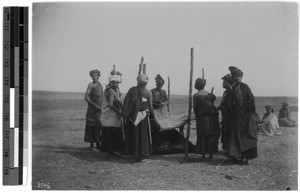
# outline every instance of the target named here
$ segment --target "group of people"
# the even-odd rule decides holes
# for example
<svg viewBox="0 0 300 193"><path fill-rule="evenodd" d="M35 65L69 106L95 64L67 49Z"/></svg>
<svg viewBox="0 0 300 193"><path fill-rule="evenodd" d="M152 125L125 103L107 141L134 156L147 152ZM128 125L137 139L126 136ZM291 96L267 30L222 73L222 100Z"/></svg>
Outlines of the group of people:
<svg viewBox="0 0 300 193"><path fill-rule="evenodd" d="M88 106L86 117L86 124L84 141L90 143L91 149L104 151L109 154L113 154L118 151L128 155L133 155L136 161L138 162L153 153L153 144L161 134L158 131L159 126L155 120L155 116L154 109L159 109L166 105L168 105L166 91L162 89L164 81L160 75L156 75L156 87L150 91L146 88L148 81L148 76L140 73L137 77L137 85L130 88L125 97L123 103L120 101L121 94L119 90L119 85L122 81L122 73L113 70L108 78L109 83L104 90L99 81L100 71L94 70L89 72L93 81L88 86L85 96ZM219 136L221 136L222 147L225 152L225 156L242 164L249 164L249 160L257 157L257 131L266 129L264 125L271 120L273 120L272 107L266 107L267 112L263 117L262 122L257 115L255 107L255 99L248 85L242 82L243 72L237 68L232 66L228 68L231 73L226 75L222 78L224 91L220 106L216 107L214 104L216 97L213 93L205 90L206 80L202 78L195 79L195 88L199 91L193 95L193 108L196 120L197 139L195 152L202 154L202 160L206 160L206 154L209 154L208 159L213 161L214 157L214 153L218 151ZM279 114L279 123L290 124L294 123L290 118L290 110L284 107ZM172 140L171 135L178 136L171 132L165 134L170 135L168 139ZM220 124L218 111L221 111L222 119ZM279 130L273 129L275 134L280 134Z"/></svg>
<svg viewBox="0 0 300 193"><path fill-rule="evenodd" d="M288 107L288 103L284 102L282 104L282 108L279 109L279 114L278 119L274 111L273 107L269 105L265 106L266 112L263 116L261 122L259 122L259 133L264 134L268 136L281 135L280 127L293 127L295 126L295 122L292 119L291 115L291 111Z"/></svg>

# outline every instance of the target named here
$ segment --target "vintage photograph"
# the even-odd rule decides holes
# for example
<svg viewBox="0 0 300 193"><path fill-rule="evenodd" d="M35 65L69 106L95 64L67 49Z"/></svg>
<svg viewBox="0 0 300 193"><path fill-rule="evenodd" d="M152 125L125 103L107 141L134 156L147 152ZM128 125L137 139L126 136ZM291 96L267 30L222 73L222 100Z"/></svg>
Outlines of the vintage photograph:
<svg viewBox="0 0 300 193"><path fill-rule="evenodd" d="M298 190L298 4L294 2L146 2L37 2L32 4L32 88L32 190L196 190L203 191L212 190L269 191Z"/></svg>

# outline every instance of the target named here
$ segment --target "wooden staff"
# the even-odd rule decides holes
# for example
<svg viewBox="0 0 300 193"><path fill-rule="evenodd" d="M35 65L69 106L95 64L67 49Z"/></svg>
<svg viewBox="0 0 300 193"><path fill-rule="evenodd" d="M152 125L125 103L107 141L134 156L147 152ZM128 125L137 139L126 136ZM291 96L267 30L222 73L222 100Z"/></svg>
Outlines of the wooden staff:
<svg viewBox="0 0 300 193"><path fill-rule="evenodd" d="M204 73L204 68L202 68L202 79L204 79L205 78Z"/></svg>
<svg viewBox="0 0 300 193"><path fill-rule="evenodd" d="M212 94L214 90L214 87L212 87L211 92Z"/></svg>
<svg viewBox="0 0 300 193"><path fill-rule="evenodd" d="M191 48L191 52L190 69L190 76L189 93L189 100L188 115L187 132L186 138L185 155L185 161L188 161L188 149L190 133L191 117L192 101L192 89L193 73L193 65L194 55L193 50L194 52L193 48Z"/></svg>
<svg viewBox="0 0 300 193"><path fill-rule="evenodd" d="M170 78L168 75L168 92L167 105L167 111L170 112L169 105L170 91Z"/></svg>
<svg viewBox="0 0 300 193"><path fill-rule="evenodd" d="M146 74L146 64L144 62L143 67L143 74Z"/></svg>
<svg viewBox="0 0 300 193"><path fill-rule="evenodd" d="M141 73L144 61L144 59L142 55L141 61L139 65L139 68L138 75L142 74Z"/></svg>

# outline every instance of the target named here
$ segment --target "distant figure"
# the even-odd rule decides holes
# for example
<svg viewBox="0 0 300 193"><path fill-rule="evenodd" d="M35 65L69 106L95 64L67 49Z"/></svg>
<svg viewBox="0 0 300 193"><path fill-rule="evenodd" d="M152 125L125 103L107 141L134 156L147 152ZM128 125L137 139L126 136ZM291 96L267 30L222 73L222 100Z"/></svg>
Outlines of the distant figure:
<svg viewBox="0 0 300 193"><path fill-rule="evenodd" d="M90 143L90 146L91 150L96 150L95 146L94 148L94 143L96 143L96 147L100 150L101 134L101 121L102 105L104 96L103 93L103 88L99 80L100 75L100 71L96 69L89 72L89 74L92 78L93 82L89 83L88 87L85 94L85 99L88 104L88 106L86 116L86 124L85 129L84 142L86 142Z"/></svg>
<svg viewBox="0 0 300 193"><path fill-rule="evenodd" d="M287 108L288 104L289 103L284 102L282 103L282 107L279 111L279 118L278 116L279 122L279 126L284 127L293 127L295 126L295 122L292 120L291 116L291 112L289 108Z"/></svg>
<svg viewBox="0 0 300 193"><path fill-rule="evenodd" d="M162 89L163 85L164 85L164 81L162 77L158 74L155 79L156 83L156 88L152 89L151 90L153 97L153 107L154 109L158 109L162 108L167 100L167 96L166 91Z"/></svg>
<svg viewBox="0 0 300 193"><path fill-rule="evenodd" d="M231 81L232 83L232 78L230 74L228 74L223 77L222 76L223 82L223 87L225 90L223 93L223 95L221 103L219 107L218 106L218 110L221 110L222 115L221 126L221 135L222 149L225 150L227 149L228 137L229 127L228 108L228 101L230 89Z"/></svg>
<svg viewBox="0 0 300 193"><path fill-rule="evenodd" d="M259 124L259 133L261 133L270 136L277 135L281 135L281 132L279 127L278 120L276 114L274 114L274 111L272 107L270 106L265 106L267 112L263 115L261 124Z"/></svg>
<svg viewBox="0 0 300 193"><path fill-rule="evenodd" d="M105 152L105 148L109 155L113 155L115 151L120 151L122 148L123 143L121 142L123 141L122 136L122 124L121 120L122 114L122 104L120 100L119 84L121 83L121 76L116 73L114 74L113 74L108 78L109 82L104 92L104 97L102 117L101 116L103 131L103 138L105 142L105 146L103 149Z"/></svg>
<svg viewBox="0 0 300 193"><path fill-rule="evenodd" d="M150 156L152 142L151 135L151 129L149 123L150 122L149 117L154 118L153 106L152 101L152 93L144 87L148 84L148 76L144 74L140 74L137 78L137 86L131 87L127 93L124 100L123 107L123 115L126 122L125 132L126 134L125 142L126 146L126 153L134 155L136 162L140 162L144 158Z"/></svg>
<svg viewBox="0 0 300 193"><path fill-rule="evenodd" d="M232 159L240 162L245 165L249 164L249 160L257 157L257 123L255 117L256 112L255 107L255 99L248 85L242 82L243 72L239 69L235 67L231 66L229 68L233 80L230 91L229 95L228 104L228 112L229 124L228 141L226 153L226 156Z"/></svg>
<svg viewBox="0 0 300 193"><path fill-rule="evenodd" d="M208 92L204 88L206 84L206 80L204 79L198 78L195 83L195 88L199 91L193 95L193 106L196 119L196 123L197 139L196 146L197 152L202 154L202 161L204 161L206 153L209 153L209 161L213 160L213 156L214 152L218 151L219 124L218 119L218 113L216 108L213 104L213 101L217 98L213 94Z"/></svg>

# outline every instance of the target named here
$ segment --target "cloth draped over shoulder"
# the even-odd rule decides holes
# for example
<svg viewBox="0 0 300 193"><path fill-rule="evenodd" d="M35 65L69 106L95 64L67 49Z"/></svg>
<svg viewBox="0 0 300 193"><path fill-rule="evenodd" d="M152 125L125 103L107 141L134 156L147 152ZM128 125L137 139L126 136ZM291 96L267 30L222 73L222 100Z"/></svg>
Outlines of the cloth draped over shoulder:
<svg viewBox="0 0 300 193"><path fill-rule="evenodd" d="M262 119L263 122L262 123L259 127L259 133L261 133L270 136L276 135L280 135L281 133L280 128L278 122L277 116L273 113L269 113L271 114L265 114Z"/></svg>
<svg viewBox="0 0 300 193"><path fill-rule="evenodd" d="M86 125L93 126L101 126L101 110L97 110L96 107L90 104L88 104L88 106L86 116ZM103 87L98 81L97 85L92 88L89 97L92 102L101 107L104 99Z"/></svg>
<svg viewBox="0 0 300 193"><path fill-rule="evenodd" d="M228 118L230 129L229 127L228 145L227 156L231 157L232 156L240 160L243 157L250 159L257 157L257 124L255 108L255 98L247 84L241 82L233 87L233 88L228 99Z"/></svg>
<svg viewBox="0 0 300 193"><path fill-rule="evenodd" d="M102 114L101 119L103 128L104 127L121 127L121 118L114 109L111 108L109 104L109 98L110 92L115 92L118 99L119 95L118 91L111 88L107 88L109 89L105 89L104 94L104 99L102 107Z"/></svg>

